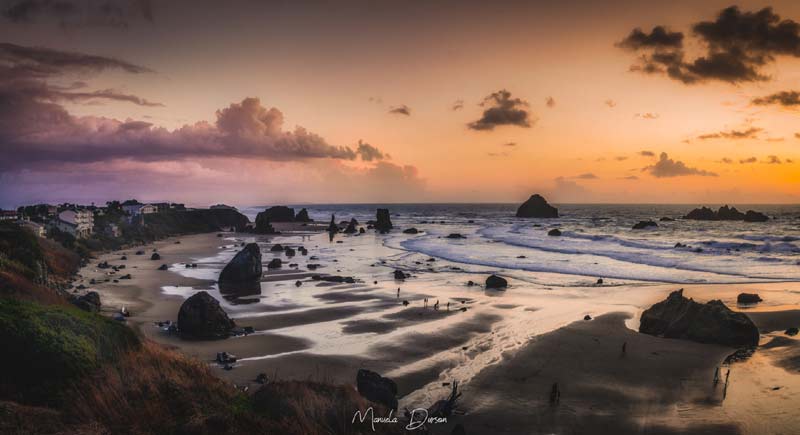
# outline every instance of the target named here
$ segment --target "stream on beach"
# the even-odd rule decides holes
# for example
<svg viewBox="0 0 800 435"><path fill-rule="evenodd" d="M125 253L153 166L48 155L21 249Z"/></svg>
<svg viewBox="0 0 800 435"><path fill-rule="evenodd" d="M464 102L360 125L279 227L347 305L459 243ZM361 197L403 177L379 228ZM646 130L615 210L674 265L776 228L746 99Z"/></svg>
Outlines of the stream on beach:
<svg viewBox="0 0 800 435"><path fill-rule="evenodd" d="M325 357L349 356L383 364L385 377L398 378L423 373L413 391L405 391L400 408L431 403L446 395L450 387L443 384L455 380L465 384L485 369L540 336L581 319L613 312L628 313L627 327L637 330L640 312L676 288L685 288L686 295L702 301L718 297L733 309L760 311L791 309L800 306L800 232L800 206L749 206L776 218L766 223L688 221L677 219L695 206L665 206L561 205L559 219L514 219L515 205L389 205L396 230L382 236L370 230L361 235L337 235L331 242L327 234L296 229L273 237L224 233L215 252L203 252L192 258L197 268L187 268L181 263L170 264L170 270L187 278L215 281L224 266L246 242L260 243L264 266L275 256L284 260L283 268L266 272L259 289L230 293L214 284L205 286L163 286L162 293L185 298L200 290L209 291L238 323L303 341L305 347L278 352L251 353L237 363L242 367L298 354ZM334 213L338 222L356 218L363 227L373 218L377 205L314 206L307 206L314 221L327 222ZM770 386L743 384L729 393L738 411L770 413L749 402L749 398ZM735 300L739 292L757 292L765 300L757 307L737 307ZM498 274L510 280L507 291L485 290L482 285L489 274ZM308 248L308 255L287 256L269 250L274 243ZM356 284L318 282L309 276L314 273L355 277ZM673 221L660 221L655 229L631 230L632 225L642 219L677 218ZM755 359L763 375L781 379L782 369ZM787 385L800 389L796 374L781 392L783 400L798 400L798 391L785 390ZM394 280L395 269L411 275L406 280ZM242 210L252 220L263 207ZM560 238L546 235L551 228L561 229ZM420 234L404 234L400 230L414 226ZM684 406L678 413L692 416L692 406ZM445 238L452 233L464 235L462 239Z"/></svg>

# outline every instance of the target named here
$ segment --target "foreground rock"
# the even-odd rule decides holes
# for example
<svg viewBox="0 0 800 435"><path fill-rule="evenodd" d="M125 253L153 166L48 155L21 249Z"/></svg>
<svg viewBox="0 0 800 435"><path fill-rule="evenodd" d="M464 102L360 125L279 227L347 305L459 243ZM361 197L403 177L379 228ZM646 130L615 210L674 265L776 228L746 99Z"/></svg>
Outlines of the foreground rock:
<svg viewBox="0 0 800 435"><path fill-rule="evenodd" d="M508 285L507 280L503 278L496 275L491 275L486 279L485 286L486 289L505 289Z"/></svg>
<svg viewBox="0 0 800 435"><path fill-rule="evenodd" d="M101 303L99 294L95 291L90 291L84 295L74 298L72 302L76 306L81 309L85 311L92 312L98 312L101 307Z"/></svg>
<svg viewBox="0 0 800 435"><path fill-rule="evenodd" d="M178 328L182 337L190 339L216 339L227 338L230 334L235 325L234 321L230 319L220 305L218 301L205 291L201 291L188 298L181 306L178 315Z"/></svg>
<svg viewBox="0 0 800 435"><path fill-rule="evenodd" d="M395 382L388 378L382 376L375 372L364 369L359 369L356 380L358 392L365 398L373 402L384 405L391 409L396 410L398 406L398 402L396 396L398 391Z"/></svg>
<svg viewBox="0 0 800 435"><path fill-rule="evenodd" d="M376 213L376 223L374 224L374 228L381 233L386 233L390 231L393 227L390 217L389 209L379 208Z"/></svg>
<svg viewBox="0 0 800 435"><path fill-rule="evenodd" d="M516 217L529 218L558 218L558 209L548 204L546 200L541 196L537 194L534 194L517 209Z"/></svg>
<svg viewBox="0 0 800 435"><path fill-rule="evenodd" d="M745 314L731 311L725 304L718 300L712 300L705 304L701 304L683 296L683 289L670 293L667 299L654 305L642 313L639 332L669 338L685 339L705 343L713 343L736 347L743 346L757 346L759 341L759 333L757 328Z"/></svg>
<svg viewBox="0 0 800 435"><path fill-rule="evenodd" d="M548 233L547 232L548 236L552 236L557 237L562 235L562 232L558 229L551 229Z"/></svg>
<svg viewBox="0 0 800 435"><path fill-rule="evenodd" d="M242 283L256 281L260 279L262 275L261 251L256 243L249 243L240 251L236 255L225 267L220 274L219 279L220 282L234 283Z"/></svg>
<svg viewBox="0 0 800 435"><path fill-rule="evenodd" d="M752 304L757 303L763 301L758 294L740 293L737 297L737 303L744 304Z"/></svg>
<svg viewBox="0 0 800 435"><path fill-rule="evenodd" d="M710 220L714 221L718 220L733 221L760 222L764 222L769 220L769 217L762 213L751 210L749 210L745 213L740 212L734 207L729 207L726 205L719 208L716 212L709 208L703 207L693 210L686 215L683 219L700 220Z"/></svg>
<svg viewBox="0 0 800 435"><path fill-rule="evenodd" d="M283 206L273 206L259 213L258 216L261 216L267 219L271 222L295 222L295 213L294 209L289 207Z"/></svg>

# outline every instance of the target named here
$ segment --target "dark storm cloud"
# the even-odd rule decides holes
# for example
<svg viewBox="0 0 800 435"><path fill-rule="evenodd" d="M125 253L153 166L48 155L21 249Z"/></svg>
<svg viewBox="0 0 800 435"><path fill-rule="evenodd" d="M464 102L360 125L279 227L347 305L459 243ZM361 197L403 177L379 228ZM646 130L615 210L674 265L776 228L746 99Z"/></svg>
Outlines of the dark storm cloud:
<svg viewBox="0 0 800 435"><path fill-rule="evenodd" d="M713 80L734 83L769 80L768 76L760 71L762 67L771 62L779 55L800 57L800 24L790 19L783 19L769 7L754 12L742 11L734 5L721 11L713 21L702 21L692 25L692 33L704 48L705 53L696 58L687 60L678 33L671 33L658 26L648 35L637 28L617 45L621 48L640 53L639 63L632 66L630 70L650 74L662 74L686 84L693 84Z"/></svg>
<svg viewBox="0 0 800 435"><path fill-rule="evenodd" d="M131 21L142 18L149 21L153 19L152 5L149 0L13 0L3 2L0 8L3 17L13 23L28 23L41 20L55 20L60 26L92 26L127 27Z"/></svg>
<svg viewBox="0 0 800 435"><path fill-rule="evenodd" d="M725 131L700 135L696 138L703 140L724 138L725 139L747 139L756 138L758 134L763 131L763 128L752 127L745 130L735 130Z"/></svg>
<svg viewBox="0 0 800 435"><path fill-rule="evenodd" d="M248 98L216 111L216 123L200 122L173 130L156 127L146 122L130 120L126 121L93 116L75 117L58 103L103 100L125 101L146 106L160 105L138 97L110 90L88 91L84 82L76 82L69 86L50 85L49 79L63 79L63 74L88 72L95 73L108 69L119 69L133 73L144 73L149 69L120 60L84 54L0 44L0 156L0 172L16 169L25 169L61 163L86 163L123 159L153 161L216 157L234 157L273 160L300 160L314 158L355 159L359 156L366 161L384 159L384 154L372 145L361 143L355 151L349 147L331 145L323 138L300 127L287 131L283 129L283 113L276 108L267 108L256 98ZM27 74L29 70L36 70L38 75Z"/></svg>
<svg viewBox="0 0 800 435"><path fill-rule="evenodd" d="M655 26L650 33L646 33L640 28L635 29L624 39L617 44L620 47L628 49L637 50L643 48L681 48L683 44L683 39L684 35L680 32L674 32L668 31L664 26Z"/></svg>
<svg viewBox="0 0 800 435"><path fill-rule="evenodd" d="M467 124L468 128L480 131L492 130L498 126L511 125L525 128L529 128L536 120L531 120L530 115L527 109L529 103L519 98L512 98L511 93L504 89L493 93L486 97L480 105L486 107L480 119Z"/></svg>
<svg viewBox="0 0 800 435"><path fill-rule="evenodd" d="M690 167L681 161L677 161L669 158L666 152L661 152L658 162L653 165L643 168L643 170L658 178L663 178L692 175L707 176L717 176L717 174L712 172L696 168Z"/></svg>
<svg viewBox="0 0 800 435"><path fill-rule="evenodd" d="M779 105L785 107L793 107L800 106L800 92L796 91L781 91L767 96L755 98L751 102L755 105Z"/></svg>
<svg viewBox="0 0 800 435"><path fill-rule="evenodd" d="M410 116L411 112L411 110L408 106L404 105L400 105L398 106L394 106L390 108L389 113L393 114L397 114L401 115Z"/></svg>

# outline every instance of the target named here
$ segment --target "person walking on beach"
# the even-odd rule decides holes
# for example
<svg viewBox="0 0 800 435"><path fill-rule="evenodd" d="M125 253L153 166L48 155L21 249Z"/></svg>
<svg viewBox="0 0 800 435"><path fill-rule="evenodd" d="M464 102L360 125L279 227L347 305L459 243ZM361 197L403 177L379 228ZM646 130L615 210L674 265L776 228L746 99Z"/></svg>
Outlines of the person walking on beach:
<svg viewBox="0 0 800 435"><path fill-rule="evenodd" d="M438 299L434 305L434 310L437 311L438 311L439 307L439 301Z"/></svg>
<svg viewBox="0 0 800 435"><path fill-rule="evenodd" d="M397 293L397 297L399 300L400 293L400 289L398 286Z"/></svg>
<svg viewBox="0 0 800 435"><path fill-rule="evenodd" d="M622 346L622 354L625 355L626 353L627 342L624 342Z"/></svg>
<svg viewBox="0 0 800 435"><path fill-rule="evenodd" d="M449 313L450 309L450 302L447 302L447 310Z"/></svg>

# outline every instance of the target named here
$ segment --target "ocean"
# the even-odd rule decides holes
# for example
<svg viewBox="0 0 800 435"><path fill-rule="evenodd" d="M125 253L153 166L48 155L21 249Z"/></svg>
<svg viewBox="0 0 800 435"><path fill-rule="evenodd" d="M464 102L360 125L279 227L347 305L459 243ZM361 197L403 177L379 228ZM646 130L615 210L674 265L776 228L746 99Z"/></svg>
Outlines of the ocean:
<svg viewBox="0 0 800 435"><path fill-rule="evenodd" d="M396 231L382 237L382 243L389 248L438 258L461 264L472 273L477 268L549 273L596 278L673 283L722 283L800 281L800 205L738 205L740 212L752 209L768 214L772 219L763 223L719 221L696 221L679 219L698 205L648 205L570 204L558 205L559 219L521 219L514 216L518 204L389 204L294 205L296 211L305 206L313 220L327 222L334 213L337 222L354 218L363 224L375 216L376 207L389 207L393 224L400 229L414 227L422 231L419 235L409 235ZM655 220L659 227L645 230L633 230L632 226L639 220ZM252 220L266 206L244 208L242 212ZM442 238L451 233L459 233L467 237L457 240ZM561 229L561 237L547 236L548 231L554 228ZM564 284L561 279L554 277L552 285ZM675 221L658 221L663 217L674 217Z"/></svg>

